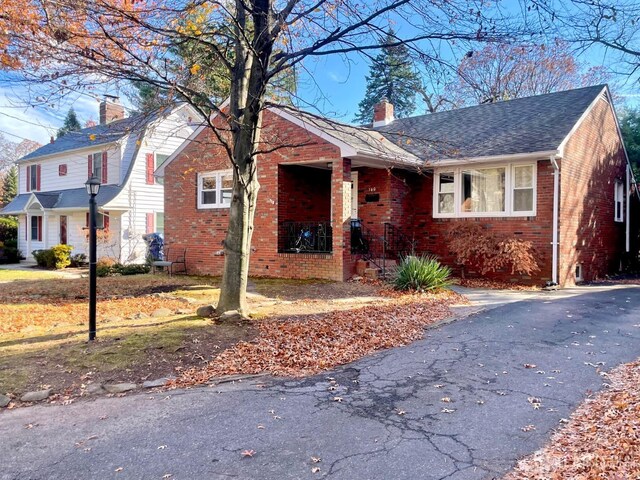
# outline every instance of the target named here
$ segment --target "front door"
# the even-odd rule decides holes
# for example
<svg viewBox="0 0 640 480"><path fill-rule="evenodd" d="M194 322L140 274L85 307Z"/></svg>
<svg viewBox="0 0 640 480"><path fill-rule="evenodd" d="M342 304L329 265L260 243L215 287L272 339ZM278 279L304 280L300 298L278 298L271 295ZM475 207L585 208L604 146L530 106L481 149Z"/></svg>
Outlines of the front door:
<svg viewBox="0 0 640 480"><path fill-rule="evenodd" d="M351 220L358 219L358 171L351 171L351 178L352 179L351 186L352 190L351 197Z"/></svg>
<svg viewBox="0 0 640 480"><path fill-rule="evenodd" d="M59 243L65 245L67 244L67 216L65 215L61 215L59 220L60 220L59 230L60 232L60 239Z"/></svg>

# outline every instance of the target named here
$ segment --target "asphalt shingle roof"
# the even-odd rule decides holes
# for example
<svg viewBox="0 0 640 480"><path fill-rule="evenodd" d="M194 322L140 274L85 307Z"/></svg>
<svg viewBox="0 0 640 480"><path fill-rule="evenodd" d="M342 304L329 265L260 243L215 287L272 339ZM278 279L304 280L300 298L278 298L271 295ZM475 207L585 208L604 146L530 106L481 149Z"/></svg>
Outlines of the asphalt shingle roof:
<svg viewBox="0 0 640 480"><path fill-rule="evenodd" d="M519 154L556 150L589 106L604 89L605 84L571 90L458 109L419 116L394 120L391 124L375 129L392 142L401 146L415 155L427 161L446 159L482 157Z"/></svg>
<svg viewBox="0 0 640 480"><path fill-rule="evenodd" d="M42 156L51 155L96 145L101 145L111 143L119 140L130 133L134 132L139 133L148 123L156 118L160 112L148 115L138 115L120 120L114 121L105 125L97 125L93 127L85 128L76 132L69 132L52 143L49 143L21 158L19 162L31 160Z"/></svg>
<svg viewBox="0 0 640 480"><path fill-rule="evenodd" d="M88 208L89 197L84 187L72 189L55 191L26 193L18 195L7 205L0 212L2 214L16 214L23 213L30 198L33 194L44 209L65 209ZM96 199L98 206L103 206L116 197L117 194L121 191L122 187L115 185L102 185Z"/></svg>
<svg viewBox="0 0 640 480"><path fill-rule="evenodd" d="M391 141L379 132L367 127L359 127L345 124L296 109L285 107L281 107L284 111L295 117L305 125L312 126L321 130L326 134L351 147L360 155L365 155L378 156L389 159L393 159L402 162L407 162L411 163L418 162L418 159L410 152Z"/></svg>

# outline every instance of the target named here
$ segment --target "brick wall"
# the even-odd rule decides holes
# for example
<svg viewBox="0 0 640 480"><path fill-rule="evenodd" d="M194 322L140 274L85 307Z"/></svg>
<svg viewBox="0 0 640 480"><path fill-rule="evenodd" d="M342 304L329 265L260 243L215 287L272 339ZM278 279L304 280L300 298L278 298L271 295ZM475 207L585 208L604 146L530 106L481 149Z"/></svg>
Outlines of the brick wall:
<svg viewBox="0 0 640 480"><path fill-rule="evenodd" d="M514 237L531 242L538 253L540 271L531 277L525 277L506 271L488 273L487 277L503 281L536 284L541 284L551 279L551 256L553 188L553 168L548 160L537 162L537 200L536 217L499 217L477 218L432 218L433 186L433 175L430 173L423 175L414 174L407 178L406 185L411 190L407 196L414 205L414 214L404 224L403 228L407 233L415 235L418 252L437 255L443 263L455 267L455 259L447 247L447 234L453 224L461 222L477 222L498 235L506 237ZM479 276L474 272L467 272L472 276ZM456 274L460 270L455 268ZM410 224L414 225L413 231Z"/></svg>
<svg viewBox="0 0 640 480"><path fill-rule="evenodd" d="M271 147L276 141L289 146L259 157L260 190L252 246L250 274L258 276L344 280L353 274L355 257L350 254L350 199L351 161L340 158L340 149L267 111L264 119L263 142ZM566 146L561 166L560 268L559 279L562 285L573 284L576 263L582 263L586 281L616 270L624 245L624 223L613 222L613 186L616 178L624 179L624 159L610 107L601 100ZM400 227L405 235L415 240L417 252L436 254L444 263L454 266L455 260L447 248L447 232L455 222L477 222L499 235L531 241L537 252L541 270L530 278L512 274L508 270L487 275L498 280L540 284L551 280L552 264L553 168L549 160L537 161L537 204L535 217L510 217L451 219L432 218L433 174L389 169L358 168L358 214L367 230L382 237L384 221ZM196 172L228 168L225 154L206 130L196 142L192 142L166 170L165 197L165 229L168 244L188 247L187 266L189 273L219 275L222 271L224 257L220 255L228 221L228 209L196 210ZM278 220L317 221L330 218L333 229L333 254L310 254L278 253ZM366 194L379 194L379 200L366 202ZM303 165L314 161L325 169Z"/></svg>
<svg viewBox="0 0 640 480"><path fill-rule="evenodd" d="M265 112L262 140L265 149L277 142L287 146L259 157L258 172L260 185L252 243L250 274L256 276L303 278L320 278L343 280L351 275L353 266L350 254L349 222L343 219L343 191L345 179L350 179L350 161L342 159L338 148L274 114ZM218 275L222 273L224 256L220 255L228 221L228 209L197 209L197 172L230 168L226 154L209 131L205 129L165 170L165 237L168 245L180 248L187 247L187 271L194 274ZM292 194L302 199L306 188L309 195L330 195L333 206L333 254L294 254L278 253L278 227L279 201L287 194L278 191L278 179L284 169L286 182L292 187ZM301 214L326 215L328 203L317 204L317 210L310 210L313 202L303 202L295 215ZM331 172L297 166L280 166L291 162L320 162L325 166L332 162ZM311 178L320 178L327 187L315 185ZM300 174L300 184L296 185L295 172ZM295 211L286 209L287 214Z"/></svg>
<svg viewBox="0 0 640 480"><path fill-rule="evenodd" d="M575 269L577 264L582 263L584 280L590 281L617 271L625 246L625 223L614 222L614 185L617 178L624 183L626 162L610 104L600 99L566 145L561 166L561 194L559 283L569 285L575 283Z"/></svg>

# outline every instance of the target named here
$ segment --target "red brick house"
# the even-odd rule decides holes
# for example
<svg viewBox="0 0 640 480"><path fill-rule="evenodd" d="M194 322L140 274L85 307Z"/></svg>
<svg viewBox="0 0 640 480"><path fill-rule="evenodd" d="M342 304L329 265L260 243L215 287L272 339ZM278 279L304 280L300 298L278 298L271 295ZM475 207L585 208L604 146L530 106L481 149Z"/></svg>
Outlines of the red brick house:
<svg viewBox="0 0 640 480"><path fill-rule="evenodd" d="M364 256L377 263L408 249L435 254L445 263L454 264L445 239L453 222L478 222L493 232L532 241L539 255L540 272L533 278L517 277L506 271L493 275L502 280L541 283L552 280L562 285L598 278L618 270L621 260L630 247L630 194L635 184L628 163L608 88L603 85L402 119L393 119L393 106L384 101L376 106L372 128L346 126L293 109L271 108L264 113L261 143L279 148L259 156L259 196L252 247L250 275L261 276L346 280L355 274L357 260ZM202 126L156 172L165 178L165 242L179 249L187 248L187 271L196 274L220 275L223 264L221 244L225 236L232 178L227 158L210 131Z"/></svg>

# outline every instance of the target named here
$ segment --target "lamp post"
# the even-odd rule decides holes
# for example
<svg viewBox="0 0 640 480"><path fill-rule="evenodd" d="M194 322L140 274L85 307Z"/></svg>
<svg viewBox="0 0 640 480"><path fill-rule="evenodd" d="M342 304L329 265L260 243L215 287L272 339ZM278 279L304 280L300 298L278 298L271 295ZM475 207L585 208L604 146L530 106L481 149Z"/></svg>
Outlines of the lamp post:
<svg viewBox="0 0 640 480"><path fill-rule="evenodd" d="M97 272L96 268L97 264L96 254L97 248L97 215L96 196L100 189L100 180L93 174L85 184L86 190L90 197L89 202L89 301L89 341L93 341L96 337L96 312L97 296L96 292L97 280Z"/></svg>

